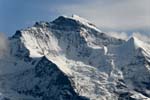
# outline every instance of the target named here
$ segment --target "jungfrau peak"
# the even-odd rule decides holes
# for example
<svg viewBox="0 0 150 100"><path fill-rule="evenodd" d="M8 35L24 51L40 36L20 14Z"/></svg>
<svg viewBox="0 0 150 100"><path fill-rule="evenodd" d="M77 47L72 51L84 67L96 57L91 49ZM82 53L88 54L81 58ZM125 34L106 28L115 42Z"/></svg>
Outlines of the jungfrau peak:
<svg viewBox="0 0 150 100"><path fill-rule="evenodd" d="M9 39L10 47L8 52L10 56L4 57L0 59L0 70L1 68L0 77L0 99L5 100L72 100L150 100L150 87L149 89L150 82L150 48L149 44L143 42L135 37L132 37L127 41L109 36L101 31L94 25L88 21L74 14L72 17L61 16L51 22L37 22L32 27L21 30L16 31L16 33Z"/></svg>

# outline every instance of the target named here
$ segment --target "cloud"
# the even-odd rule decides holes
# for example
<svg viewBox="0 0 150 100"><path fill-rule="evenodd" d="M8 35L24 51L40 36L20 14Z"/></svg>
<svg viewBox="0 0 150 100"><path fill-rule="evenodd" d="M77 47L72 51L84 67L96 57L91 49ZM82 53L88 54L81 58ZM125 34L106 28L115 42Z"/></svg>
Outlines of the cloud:
<svg viewBox="0 0 150 100"><path fill-rule="evenodd" d="M4 34L0 33L0 58L3 57L8 54L8 42L6 36Z"/></svg>
<svg viewBox="0 0 150 100"><path fill-rule="evenodd" d="M127 40L129 37L127 33L123 32L106 32L106 34L112 37L114 37L120 39Z"/></svg>
<svg viewBox="0 0 150 100"><path fill-rule="evenodd" d="M134 32L132 35L143 41L148 42L146 43L150 43L150 35L146 35L139 32Z"/></svg>
<svg viewBox="0 0 150 100"><path fill-rule="evenodd" d="M61 15L62 14L66 14L68 15L74 13L78 15L82 16L92 21L101 28L104 29L120 30L124 31L123 30L144 29L149 29L150 25L150 8L149 3L150 5L150 0L88 0L85 2L76 4L62 5L58 7L57 11L59 11Z"/></svg>

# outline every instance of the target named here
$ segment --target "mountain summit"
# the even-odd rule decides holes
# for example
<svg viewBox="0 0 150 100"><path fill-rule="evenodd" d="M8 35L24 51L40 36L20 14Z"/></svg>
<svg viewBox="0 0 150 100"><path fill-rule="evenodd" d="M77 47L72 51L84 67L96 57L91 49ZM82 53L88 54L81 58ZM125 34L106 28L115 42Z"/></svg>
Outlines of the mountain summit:
<svg viewBox="0 0 150 100"><path fill-rule="evenodd" d="M150 87L149 89L150 81L150 46L142 41L137 39L136 37L132 37L127 41L109 36L101 31L94 25L88 21L74 14L72 17L61 16L51 22L36 22L32 27L25 29L16 31L16 32L13 36L9 38L9 56L0 59L0 100L149 100L150 98Z"/></svg>

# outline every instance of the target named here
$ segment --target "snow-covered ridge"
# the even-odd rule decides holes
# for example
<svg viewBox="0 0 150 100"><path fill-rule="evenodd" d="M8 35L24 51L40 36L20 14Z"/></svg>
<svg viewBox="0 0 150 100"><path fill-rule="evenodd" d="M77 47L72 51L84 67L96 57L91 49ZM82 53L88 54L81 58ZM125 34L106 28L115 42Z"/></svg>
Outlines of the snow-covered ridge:
<svg viewBox="0 0 150 100"><path fill-rule="evenodd" d="M91 28L99 32L103 32L100 30L93 24L89 21L77 15L74 14L70 17L64 15L63 17L75 20L81 23L82 24L83 24L89 27L90 28Z"/></svg>
<svg viewBox="0 0 150 100"><path fill-rule="evenodd" d="M127 42L128 45L129 43L130 47L130 48L141 49L143 54L146 55L144 54L149 55L150 55L150 45L148 43L144 42L136 37L134 36L133 36L129 38Z"/></svg>

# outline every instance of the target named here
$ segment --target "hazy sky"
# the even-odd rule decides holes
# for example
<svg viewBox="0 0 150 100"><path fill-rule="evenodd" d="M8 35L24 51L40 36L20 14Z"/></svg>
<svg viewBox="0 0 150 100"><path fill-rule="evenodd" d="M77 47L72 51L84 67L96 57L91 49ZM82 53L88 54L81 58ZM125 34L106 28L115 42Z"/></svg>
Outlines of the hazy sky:
<svg viewBox="0 0 150 100"><path fill-rule="evenodd" d="M115 32L115 31L131 33L129 32L139 32L143 33L150 34L150 0L0 0L0 32L2 32L8 35L10 35L14 34L17 29L27 28L25 27L31 26L37 21L51 21L60 15L66 15L71 16L72 14L76 14L89 20L98 26L100 30L105 31Z"/></svg>

